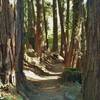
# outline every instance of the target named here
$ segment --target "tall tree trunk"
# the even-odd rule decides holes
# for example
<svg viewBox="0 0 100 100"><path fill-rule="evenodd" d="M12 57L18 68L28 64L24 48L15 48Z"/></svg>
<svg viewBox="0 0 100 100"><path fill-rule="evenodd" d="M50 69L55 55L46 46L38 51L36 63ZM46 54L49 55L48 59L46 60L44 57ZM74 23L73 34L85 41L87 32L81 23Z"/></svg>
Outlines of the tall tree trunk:
<svg viewBox="0 0 100 100"><path fill-rule="evenodd" d="M74 12L75 16L73 17L78 17L74 19L73 24L73 32L74 36L72 37L74 37L74 41L73 44L74 42L73 47L72 59L71 63L72 61L72 65L70 66L77 67L76 64L77 66L77 61L79 63L80 62L79 59L80 61L79 57L81 49L80 42L81 42L80 38L82 33L82 18L83 20L82 12L83 4L83 0L79 0L75 2L74 1L75 8L73 7L74 10L76 7L76 12L77 10L76 15ZM75 24L74 22L75 20Z"/></svg>
<svg viewBox="0 0 100 100"><path fill-rule="evenodd" d="M61 56L65 56L64 55L63 53L66 41L64 40L66 39L64 29L64 0L63 1L59 0L58 0L58 4L59 12L60 21L61 31L61 45L60 52Z"/></svg>
<svg viewBox="0 0 100 100"><path fill-rule="evenodd" d="M66 13L67 11L66 16L66 28L67 40L67 44L69 47L69 30L70 26L69 28L70 20L69 21L70 16L70 0L67 0L67 9Z"/></svg>
<svg viewBox="0 0 100 100"><path fill-rule="evenodd" d="M35 33L33 34L35 38L35 35L36 30L35 29L36 25L36 21L34 20L36 20L35 9L34 4L34 0L31 0L32 6L32 14L33 18L32 16L33 20L32 18L33 22L33 26L32 24L33 33Z"/></svg>
<svg viewBox="0 0 100 100"><path fill-rule="evenodd" d="M28 33L30 36L31 37L33 33L32 24L32 2L30 0L26 1L28 2Z"/></svg>
<svg viewBox="0 0 100 100"><path fill-rule="evenodd" d="M52 47L53 51L58 51L58 28L57 15L57 0L53 0L53 49Z"/></svg>
<svg viewBox="0 0 100 100"><path fill-rule="evenodd" d="M88 11L88 15L87 13L88 19L87 18L88 22L87 28L88 26L87 35L87 61L86 68L84 76L84 80L83 95L83 100L100 100L100 12L99 14L100 10L100 1L98 0L89 0L87 1Z"/></svg>
<svg viewBox="0 0 100 100"><path fill-rule="evenodd" d="M9 6L9 0L3 1L5 0L2 0L2 6L1 19L3 22L0 27L1 27L1 45L2 59L2 69L1 69L3 74L3 78L2 78L4 83L9 84L10 78L10 73L11 69L10 71L11 67L10 58L9 52L11 51L9 51L10 45L10 41L9 40L11 39L10 28L11 28L10 25L11 27L10 22L9 8L10 4Z"/></svg>
<svg viewBox="0 0 100 100"><path fill-rule="evenodd" d="M42 46L41 48L42 44L42 16L43 18L42 13L42 0L36 0L37 14L37 22L36 29L35 42L35 51L36 51L38 56L41 57L42 51Z"/></svg>
<svg viewBox="0 0 100 100"><path fill-rule="evenodd" d="M24 46L23 42L24 34L23 29L24 15L24 7L23 9L24 5L24 1L22 0L17 0L17 20L16 24L17 22L16 27L16 84L17 90L23 82L23 76L24 78L23 69L23 60Z"/></svg>
<svg viewBox="0 0 100 100"><path fill-rule="evenodd" d="M80 1L81 0L77 0L73 1L73 23L72 32L70 45L68 55L66 61L66 63L68 67L72 67L73 65L73 60L75 59L73 59L75 55L74 55L77 51L79 48L79 35L81 27L81 14L80 10L82 5L80 4L82 4L82 0Z"/></svg>
<svg viewBox="0 0 100 100"><path fill-rule="evenodd" d="M15 44L14 31L15 27L14 24L15 26L14 16L14 12L12 7L13 6L9 4L9 0L6 0L6 2L2 0L0 1L1 3L0 8L1 6L0 17L0 21L1 19L0 24L0 28L1 26L0 31L0 49L2 57L1 56L2 61L1 59L2 64L3 82L9 84L9 82L12 83L14 81L12 77L13 77L14 74L12 74L14 69L15 59Z"/></svg>
<svg viewBox="0 0 100 100"><path fill-rule="evenodd" d="M82 5L82 14L83 18L82 23L82 28L81 41L81 53L82 53L80 67L81 71L83 72L86 66L85 62L86 64L86 57L85 59L86 55L86 23L87 25L86 16L86 9L85 5Z"/></svg>
<svg viewBox="0 0 100 100"><path fill-rule="evenodd" d="M46 49L48 49L48 35L47 26L47 22L46 13L45 6L45 2L46 1L42 0L43 4L43 12L44 22L45 32L45 36L46 40L45 41L46 45Z"/></svg>
<svg viewBox="0 0 100 100"><path fill-rule="evenodd" d="M67 11L66 16L66 36L67 34L66 38L67 36L67 41L65 51L64 62L66 66L66 62L68 57L69 47L70 43L69 30L69 24L70 20L69 22L70 12L70 0L65 1L67 2L67 9L66 13Z"/></svg>

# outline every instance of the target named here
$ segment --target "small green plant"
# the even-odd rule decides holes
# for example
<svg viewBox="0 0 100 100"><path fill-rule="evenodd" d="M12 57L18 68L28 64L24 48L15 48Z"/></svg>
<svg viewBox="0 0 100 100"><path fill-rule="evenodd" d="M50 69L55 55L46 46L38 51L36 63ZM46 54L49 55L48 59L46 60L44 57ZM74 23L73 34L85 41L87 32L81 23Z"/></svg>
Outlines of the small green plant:
<svg viewBox="0 0 100 100"><path fill-rule="evenodd" d="M65 69L62 75L62 81L65 82L71 81L72 82L76 82L76 81L80 83L81 83L81 71L80 73L79 69L75 68L65 68Z"/></svg>

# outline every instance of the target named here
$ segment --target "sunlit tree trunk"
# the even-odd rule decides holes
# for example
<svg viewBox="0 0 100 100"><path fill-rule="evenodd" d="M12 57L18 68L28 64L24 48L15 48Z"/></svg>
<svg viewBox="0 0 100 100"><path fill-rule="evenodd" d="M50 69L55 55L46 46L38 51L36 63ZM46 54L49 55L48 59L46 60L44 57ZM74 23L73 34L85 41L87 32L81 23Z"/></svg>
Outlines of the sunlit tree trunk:
<svg viewBox="0 0 100 100"><path fill-rule="evenodd" d="M42 10L42 0L36 0L37 13L37 17L36 28L35 43L35 51L36 51L38 56L41 57L42 51L42 46L41 48L42 44L42 17L43 19Z"/></svg>
<svg viewBox="0 0 100 100"><path fill-rule="evenodd" d="M81 0L76 0L74 1L73 2L73 21L72 32L70 45L69 50L67 57L66 63L68 67L72 67L73 65L74 59L79 48L79 45L80 41L79 43L80 39L79 41L80 35L79 35L81 31L81 14L80 10L81 12L82 0L80 1Z"/></svg>
<svg viewBox="0 0 100 100"><path fill-rule="evenodd" d="M86 16L86 6L84 5L82 5L82 14L83 18L82 23L82 28L81 41L81 54L82 52L81 56L82 54L80 61L81 59L80 64L76 65L78 66L79 65L82 72L83 72L86 66L85 62L86 64L86 57L85 59L86 55L86 30L87 28L86 27L87 23L86 18L87 14Z"/></svg>
<svg viewBox="0 0 100 100"><path fill-rule="evenodd" d="M74 34L73 38L74 36L73 40L74 38L73 50L72 57L71 66L76 67L78 66L76 66L78 61L78 64L80 62L79 59L80 61L79 57L81 49L81 44L80 46L81 39L80 38L82 33L83 35L82 30L82 25L83 15L82 17L83 10L82 12L83 4L83 0L79 0L79 1L74 2L75 8L73 7L74 12L74 17L72 18L76 17L77 18L73 19L73 30L72 34ZM74 10L75 9L76 7L76 10ZM75 13L76 11L76 15Z"/></svg>

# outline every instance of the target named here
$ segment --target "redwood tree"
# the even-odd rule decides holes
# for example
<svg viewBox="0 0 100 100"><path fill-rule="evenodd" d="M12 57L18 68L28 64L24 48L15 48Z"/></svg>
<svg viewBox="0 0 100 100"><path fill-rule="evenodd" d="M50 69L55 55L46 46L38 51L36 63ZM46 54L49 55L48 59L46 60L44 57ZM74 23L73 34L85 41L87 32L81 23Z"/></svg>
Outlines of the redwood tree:
<svg viewBox="0 0 100 100"><path fill-rule="evenodd" d="M71 40L69 49L66 56L64 57L68 57L64 59L67 60L65 62L66 66L71 67L73 67L74 59L74 58L76 55L76 53L79 48L79 37L81 26L81 12L82 0L74 0L73 3L73 14L72 29Z"/></svg>
<svg viewBox="0 0 100 100"><path fill-rule="evenodd" d="M64 56L63 53L66 41L64 40L66 39L64 29L64 0L60 1L62 0L58 0L58 4L59 12L60 23L61 29L61 45L60 52L61 56Z"/></svg>
<svg viewBox="0 0 100 100"><path fill-rule="evenodd" d="M53 51L58 51L58 28L57 15L57 0L53 0L53 49L52 47Z"/></svg>
<svg viewBox="0 0 100 100"><path fill-rule="evenodd" d="M40 57L42 52L42 47L41 49L42 43L42 17L43 19L42 10L43 10L42 7L42 0L36 0L37 16L36 28L35 41L35 51L36 51L38 56Z"/></svg>
<svg viewBox="0 0 100 100"><path fill-rule="evenodd" d="M10 80L11 71L12 67L12 62L13 64L12 59L12 55L11 44L10 46L11 42L11 21L10 16L11 18L10 13L10 9L11 11L10 7L9 0L3 1L5 0L1 0L0 3L2 1L1 5L0 18L1 22L0 20L0 28L1 26L0 33L0 46L1 56L1 60L2 66L0 70L2 73L2 79L4 83L8 84Z"/></svg>
<svg viewBox="0 0 100 100"><path fill-rule="evenodd" d="M100 0L88 0L87 3L88 10L87 13L88 18L86 19L88 20L87 27L87 57L86 61L87 61L86 65L86 69L84 75L84 80L82 81L84 81L83 85L84 83L83 92L83 100L100 100Z"/></svg>
<svg viewBox="0 0 100 100"><path fill-rule="evenodd" d="M23 68L23 61L24 47L23 41L24 35L23 27L24 17L24 7L23 9L24 5L24 1L22 0L17 0L17 10L16 8L17 12L16 27L17 32L16 33L16 85L17 89L19 89L21 85L24 81L23 82L24 77Z"/></svg>
<svg viewBox="0 0 100 100"><path fill-rule="evenodd" d="M42 0L43 6L43 12L44 24L45 33L45 37L46 49L48 49L48 29L47 31L48 27L47 21L48 22L46 15L46 9L45 4L45 0Z"/></svg>

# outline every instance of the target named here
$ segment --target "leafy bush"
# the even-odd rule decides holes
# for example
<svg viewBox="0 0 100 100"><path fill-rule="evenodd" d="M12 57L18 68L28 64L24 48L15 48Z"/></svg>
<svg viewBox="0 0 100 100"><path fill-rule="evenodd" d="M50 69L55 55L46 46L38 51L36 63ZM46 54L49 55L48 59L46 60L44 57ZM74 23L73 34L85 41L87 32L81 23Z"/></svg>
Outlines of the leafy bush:
<svg viewBox="0 0 100 100"><path fill-rule="evenodd" d="M76 68L66 68L63 73L62 76L61 80L63 81L61 82L79 82L81 85L81 79L82 81L81 76L81 72Z"/></svg>

